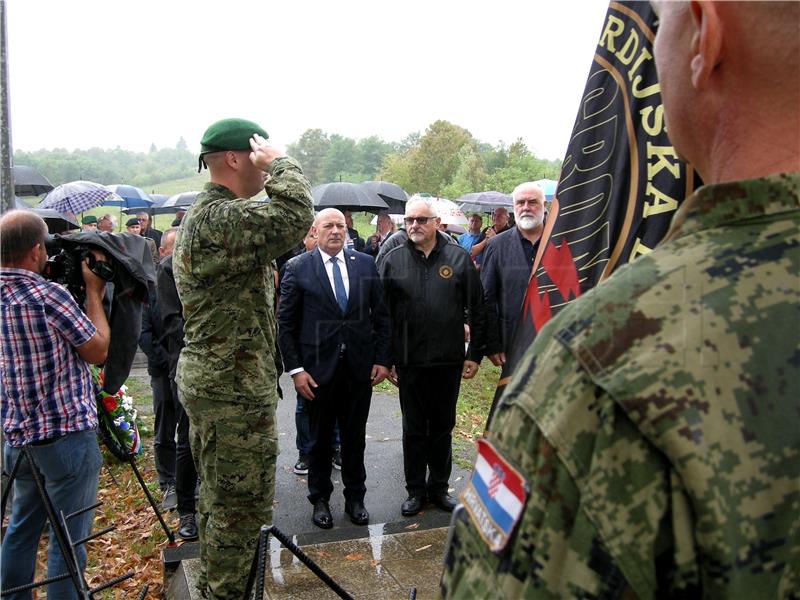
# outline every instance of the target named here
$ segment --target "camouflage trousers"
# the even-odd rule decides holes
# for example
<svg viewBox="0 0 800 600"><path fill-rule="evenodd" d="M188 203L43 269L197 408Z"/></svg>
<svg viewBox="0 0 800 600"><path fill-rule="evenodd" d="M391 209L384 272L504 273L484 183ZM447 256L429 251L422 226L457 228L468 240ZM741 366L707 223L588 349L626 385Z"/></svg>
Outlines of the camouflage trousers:
<svg viewBox="0 0 800 600"><path fill-rule="evenodd" d="M271 524L275 484L275 470L278 448L274 407L230 402L215 398L193 396L180 392L180 398L190 421L190 443L198 474L202 481L198 506L198 523L200 554L200 573L198 588L203 596L212 599L239 600L243 597L261 524Z"/></svg>

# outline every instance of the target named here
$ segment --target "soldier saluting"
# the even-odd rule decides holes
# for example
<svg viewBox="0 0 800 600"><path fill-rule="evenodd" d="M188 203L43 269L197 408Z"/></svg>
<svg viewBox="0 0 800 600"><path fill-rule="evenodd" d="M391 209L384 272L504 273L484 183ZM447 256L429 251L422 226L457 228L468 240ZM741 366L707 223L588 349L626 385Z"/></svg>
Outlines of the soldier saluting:
<svg viewBox="0 0 800 600"><path fill-rule="evenodd" d="M185 342L177 369L178 394L189 418L192 450L202 481L198 508L201 569L198 586L205 598L242 598L260 524L271 522L277 445L275 407L278 399L275 354L274 275L272 261L302 239L314 219L309 183L297 162L266 143L267 133L255 123L241 119L225 119L212 124L203 135L200 162L209 168L211 179L184 218L176 242L173 263L176 285L183 303ZM250 200L264 188L272 201Z"/></svg>

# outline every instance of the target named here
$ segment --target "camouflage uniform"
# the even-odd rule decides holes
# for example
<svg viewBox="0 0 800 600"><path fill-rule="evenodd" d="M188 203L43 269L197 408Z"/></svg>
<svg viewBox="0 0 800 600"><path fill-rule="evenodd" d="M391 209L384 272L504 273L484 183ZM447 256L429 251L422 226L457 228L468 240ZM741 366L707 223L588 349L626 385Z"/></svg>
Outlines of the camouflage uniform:
<svg viewBox="0 0 800 600"><path fill-rule="evenodd" d="M517 528L506 549L493 556L464 512L458 513L446 557L442 588L446 597L544 598L693 597L779 598L797 595L800 585L800 356L798 349L800 269L800 174L794 173L700 188L678 211L666 239L658 249L627 266L567 308L543 329L515 374L500 405L488 437L499 452L527 478L530 493Z"/></svg>
<svg viewBox="0 0 800 600"><path fill-rule="evenodd" d="M190 421L192 450L202 482L198 508L201 564L200 590L215 598L242 598L260 525L271 523L275 465L278 450L275 423L275 407L278 399L275 359L274 271L270 263L305 235L313 218L310 188L299 166L292 158L282 157L271 162L265 188L272 201L238 199L227 187L209 182L185 217L177 236L173 262L176 283L184 309L186 346L181 352L177 373L179 394Z"/></svg>

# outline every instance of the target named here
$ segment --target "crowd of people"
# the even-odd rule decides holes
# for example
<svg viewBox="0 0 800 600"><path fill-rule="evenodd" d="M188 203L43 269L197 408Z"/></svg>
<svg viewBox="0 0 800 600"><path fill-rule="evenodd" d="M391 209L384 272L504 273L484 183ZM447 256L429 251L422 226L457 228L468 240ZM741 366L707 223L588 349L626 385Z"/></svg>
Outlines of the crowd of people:
<svg viewBox="0 0 800 600"><path fill-rule="evenodd" d="M800 489L797 356L800 205L800 49L797 6L741 3L658 3L657 61L672 141L708 183L685 201L664 244L568 307L542 330L509 384L483 445L493 454L493 485L520 478L522 499L511 536L499 547L489 543L480 523L457 512L441 585L446 597L504 597L751 596L790 597L800 589ZM242 598L260 525L272 522L277 444L275 407L281 394L279 375L286 371L295 387L298 459L294 471L306 474L311 521L323 530L333 527L331 469L341 468L346 518L358 525L368 524L365 431L374 386L386 379L399 388L406 498L397 509L404 517L418 514L428 503L450 513L458 503L448 492L456 405L462 379L474 377L484 356L497 366L504 363L543 230L546 198L536 183L522 182L513 190L511 210L496 208L484 229L481 214L470 214L468 230L456 240L444 230L430 198L411 196L399 231L388 215L378 215L376 232L362 240L348 212L330 208L314 213L309 183L297 162L269 144L265 130L249 120L225 119L207 127L199 160L210 172L209 182L185 216L161 234L143 213L126 223L128 233L151 239L158 276L142 318L141 344L147 354L156 418L154 452L164 509L178 509L181 539L200 539L199 592L206 598ZM100 460L93 431L98 422L89 365L105 362L110 334L102 303L105 283L83 264L88 299L82 310L62 288L40 277L46 255L44 222L31 212L11 211L0 219L2 274L3 423L6 466L25 449L34 459L17 474L11 517L2 550L2 588L30 583L45 514L28 469L38 469L56 508L68 514L94 503ZM47 575L63 572L65 559L51 536ZM90 512L69 524L73 539L88 535ZM75 597L68 579L48 584L53 597ZM751 85L755 74L775 71L790 75ZM98 231L109 215L81 224ZM709 317L698 331L687 330L703 313ZM265 189L271 202L251 199ZM697 348L685 340L697 333Z"/></svg>

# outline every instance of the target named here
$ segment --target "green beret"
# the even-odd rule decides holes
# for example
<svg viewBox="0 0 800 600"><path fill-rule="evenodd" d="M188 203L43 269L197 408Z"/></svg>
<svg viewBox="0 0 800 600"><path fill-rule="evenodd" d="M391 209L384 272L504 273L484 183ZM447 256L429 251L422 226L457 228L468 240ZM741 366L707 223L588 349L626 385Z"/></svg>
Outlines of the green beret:
<svg viewBox="0 0 800 600"><path fill-rule="evenodd" d="M97 217L92 215L88 215L88 216L83 217L81 222L83 225L92 224L96 224L98 221Z"/></svg>
<svg viewBox="0 0 800 600"><path fill-rule="evenodd" d="M201 155L208 153L231 150L236 151L251 151L249 140L256 132L266 139L268 136L267 132L255 123L246 119L231 118L218 121L210 126L205 132L201 140Z"/></svg>
<svg viewBox="0 0 800 600"><path fill-rule="evenodd" d="M136 217L131 217L133 218L129 218L126 222L126 227L141 225Z"/></svg>

